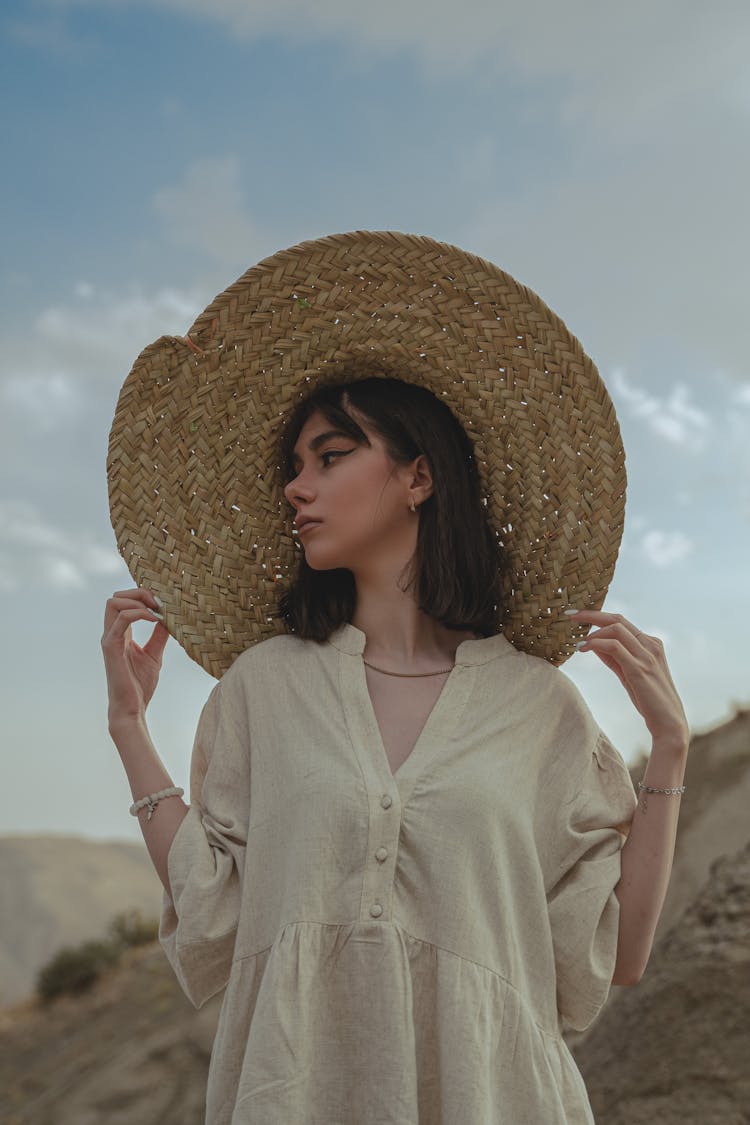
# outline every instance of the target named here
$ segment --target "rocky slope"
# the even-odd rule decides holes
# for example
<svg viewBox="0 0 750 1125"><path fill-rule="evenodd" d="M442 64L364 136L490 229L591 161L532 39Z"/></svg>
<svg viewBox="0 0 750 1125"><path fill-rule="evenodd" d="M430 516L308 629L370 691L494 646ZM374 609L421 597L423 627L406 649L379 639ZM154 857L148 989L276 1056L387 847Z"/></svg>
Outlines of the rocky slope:
<svg viewBox="0 0 750 1125"><path fill-rule="evenodd" d="M120 965L106 973L87 995L60 997L43 1009L28 1001L0 1010L0 1120L5 1125L203 1125L208 1064L221 1002L221 993L198 1011L184 997L158 943L127 951Z"/></svg>
<svg viewBox="0 0 750 1125"><path fill-rule="evenodd" d="M596 1121L612 1125L746 1125L750 1120L750 850L750 844L733 856L722 857L711 865L708 880L693 903L654 949L647 971L637 986L612 991L618 995L596 1022L596 1030L573 1052L587 1086Z"/></svg>

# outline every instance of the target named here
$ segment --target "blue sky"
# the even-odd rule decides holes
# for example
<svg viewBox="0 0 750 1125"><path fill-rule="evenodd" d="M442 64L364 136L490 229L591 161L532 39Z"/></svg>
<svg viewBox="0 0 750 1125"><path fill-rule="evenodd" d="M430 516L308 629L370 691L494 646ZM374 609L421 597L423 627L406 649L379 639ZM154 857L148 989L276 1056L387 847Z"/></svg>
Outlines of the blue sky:
<svg viewBox="0 0 750 1125"><path fill-rule="evenodd" d="M596 362L615 404L627 454L628 504L619 561L605 605L664 641L670 668L694 732L724 721L749 697L750 373L746 342L750 82L745 58L750 12L744 4L635 3L619 9L595 3L381 3L169 0L97 3L41 0L5 5L0 16L3 180L0 275L0 600L5 628L3 785L0 789L0 831L140 839L127 780L106 728L107 692L100 643L106 598L134 583L117 551L109 516L105 466L108 434L120 386L140 350L163 333L184 333L209 300L254 263L284 246L339 231L392 229L428 235L487 257L538 293L563 318ZM148 721L156 746L176 782L185 788L196 720L214 681L170 639ZM650 745L647 728L616 676L589 652L563 665L626 759ZM137 624L134 638L143 644L151 628Z"/></svg>

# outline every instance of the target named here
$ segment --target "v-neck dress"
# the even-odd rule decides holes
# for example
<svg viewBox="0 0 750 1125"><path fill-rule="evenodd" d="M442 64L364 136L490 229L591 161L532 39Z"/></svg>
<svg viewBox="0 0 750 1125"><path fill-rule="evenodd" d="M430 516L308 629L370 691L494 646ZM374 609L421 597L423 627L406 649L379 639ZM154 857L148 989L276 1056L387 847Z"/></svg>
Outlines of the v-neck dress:
<svg viewBox="0 0 750 1125"><path fill-rule="evenodd" d="M584 1081L561 1034L566 1026L583 1031L597 1017L608 995L616 962L622 846L638 800L624 760L594 719L576 686L558 667L516 649L502 634L462 642L439 697L406 761L392 774L366 685L363 631L346 622L322 645L290 634L272 637L243 652L213 688L200 715L190 766L190 806L167 855L171 896L164 892L158 937L185 994L197 1009L225 987L210 1063L206 1100L206 1125L584 1125L594 1121Z"/></svg>

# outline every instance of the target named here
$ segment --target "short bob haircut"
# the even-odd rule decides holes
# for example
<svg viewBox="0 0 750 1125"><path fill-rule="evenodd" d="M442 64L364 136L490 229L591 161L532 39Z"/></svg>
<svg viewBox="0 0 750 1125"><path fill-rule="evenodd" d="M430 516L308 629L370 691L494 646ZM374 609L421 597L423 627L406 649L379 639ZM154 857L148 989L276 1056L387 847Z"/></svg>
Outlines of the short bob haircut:
<svg viewBox="0 0 750 1125"><path fill-rule="evenodd" d="M394 377L378 376L319 386L291 411L278 440L279 465L286 485L296 474L291 454L306 420L316 411L359 444L372 444L349 410L353 407L382 441L393 464L407 464L423 453L429 462L433 481L433 492L419 508L419 526L412 574L405 591L415 588L418 608L449 629L477 631L483 638L500 632L505 615L504 582L510 571L509 556L490 525L472 445L464 429L447 404L426 388ZM318 572L308 565L302 551L298 572L278 597L278 615L291 633L320 642L326 641L334 630L352 618L356 607L356 586L353 573L347 567Z"/></svg>

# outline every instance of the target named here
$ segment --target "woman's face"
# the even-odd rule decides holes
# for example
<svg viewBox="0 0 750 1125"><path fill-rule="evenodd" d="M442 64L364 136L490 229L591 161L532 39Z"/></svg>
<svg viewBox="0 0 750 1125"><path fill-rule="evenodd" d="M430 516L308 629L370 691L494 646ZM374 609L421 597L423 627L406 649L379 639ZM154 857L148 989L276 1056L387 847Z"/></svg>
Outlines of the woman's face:
<svg viewBox="0 0 750 1125"><path fill-rule="evenodd" d="M387 456L382 441L357 417L372 445L366 446L343 434L332 434L311 450L310 444L336 428L317 410L304 424L294 448L296 476L284 487L285 496L295 510L295 519L307 516L322 521L299 536L308 565L317 570L348 568L354 573L365 574L390 562L399 567L410 557L416 544L418 518L409 508L409 486L415 478L415 465L395 466ZM424 497L416 494L416 504Z"/></svg>

